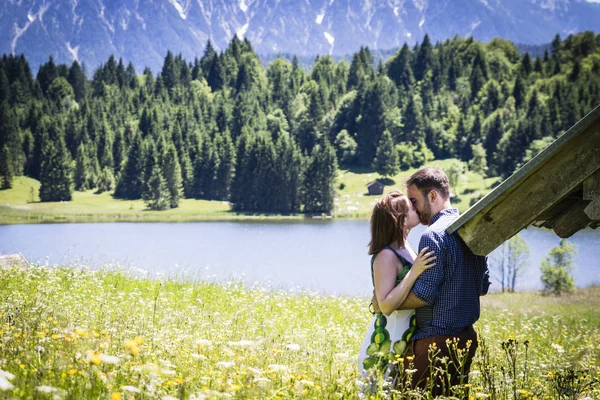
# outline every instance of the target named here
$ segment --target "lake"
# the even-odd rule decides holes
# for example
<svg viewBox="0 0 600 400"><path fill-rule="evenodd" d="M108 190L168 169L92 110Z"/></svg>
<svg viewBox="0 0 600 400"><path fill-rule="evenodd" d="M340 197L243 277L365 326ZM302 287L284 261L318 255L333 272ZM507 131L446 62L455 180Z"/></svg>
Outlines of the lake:
<svg viewBox="0 0 600 400"><path fill-rule="evenodd" d="M308 290L323 294L337 294L367 297L372 290L370 274L370 258L367 254L369 238L369 221L343 221L318 221L291 223L261 222L139 223L102 223L7 225L0 226L0 253L22 253L30 262L52 265L64 264L97 267L108 264L121 265L134 272L154 277L178 277L219 282L237 280L270 288L292 290ZM575 279L578 287L600 284L600 230L586 230L579 232L568 240L577 245ZM528 270L517 286L517 290L534 290L540 288L540 262L560 240L551 232L532 228L523 231L522 235L531 250ZM416 248L424 227L419 226L410 233L409 242ZM499 285L494 281L492 288L498 289Z"/></svg>

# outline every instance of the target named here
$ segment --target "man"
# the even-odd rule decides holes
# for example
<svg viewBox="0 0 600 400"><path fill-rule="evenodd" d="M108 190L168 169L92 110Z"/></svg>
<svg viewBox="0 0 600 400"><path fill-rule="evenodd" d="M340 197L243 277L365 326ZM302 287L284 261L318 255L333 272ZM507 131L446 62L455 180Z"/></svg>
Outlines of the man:
<svg viewBox="0 0 600 400"><path fill-rule="evenodd" d="M462 383L467 383L468 375L472 359L478 346L477 335L473 328L480 315L480 296L486 294L490 283L486 257L475 256L457 234L450 235L446 233L446 228L459 217L458 210L451 207L448 178L443 171L433 168L423 168L413 174L407 181L407 193L416 210L422 224L428 225L420 240L419 251L427 247L436 254L436 266L424 272L416 281L411 292L399 309L416 309L417 330L410 343L404 361L406 369L411 364L416 371L413 376L413 386L425 388L433 377L431 385L434 396L451 394L450 387ZM451 377L431 376L436 367L447 368ZM430 365L429 359L430 345L433 351L439 352ZM458 348L467 358L461 361L456 359ZM447 341L459 340L456 348L446 346ZM447 356L450 363L445 365L438 360Z"/></svg>

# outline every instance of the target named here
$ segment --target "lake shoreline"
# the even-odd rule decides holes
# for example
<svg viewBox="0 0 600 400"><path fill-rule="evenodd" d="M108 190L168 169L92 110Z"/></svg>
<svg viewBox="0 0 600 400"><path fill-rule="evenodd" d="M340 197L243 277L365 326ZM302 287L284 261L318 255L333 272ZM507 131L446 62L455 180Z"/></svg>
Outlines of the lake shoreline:
<svg viewBox="0 0 600 400"><path fill-rule="evenodd" d="M346 214L335 214L326 216L297 214L293 215L267 214L245 214L232 211L227 214L221 213L212 213L188 215L177 214L166 211L144 211L133 214L57 214L36 212L32 213L15 209L9 206L3 205L0 209L0 225L74 223L102 223L125 222L167 222L247 222L251 221L264 222L299 222L303 223L317 221L350 220L364 221L369 220L371 214L359 213L350 215ZM12 211L5 214L1 211L8 210Z"/></svg>

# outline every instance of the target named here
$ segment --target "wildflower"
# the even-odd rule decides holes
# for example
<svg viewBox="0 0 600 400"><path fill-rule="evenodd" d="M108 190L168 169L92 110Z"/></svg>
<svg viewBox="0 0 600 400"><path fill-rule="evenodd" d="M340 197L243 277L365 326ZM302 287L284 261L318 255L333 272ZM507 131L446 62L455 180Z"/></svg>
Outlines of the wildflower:
<svg viewBox="0 0 600 400"><path fill-rule="evenodd" d="M0 377L3 377L9 380L11 380L15 378L15 377L16 376L11 373L6 371L0 370Z"/></svg>
<svg viewBox="0 0 600 400"><path fill-rule="evenodd" d="M235 354L232 350L227 347L223 346L222 348L222 352L229 356L234 356Z"/></svg>
<svg viewBox="0 0 600 400"><path fill-rule="evenodd" d="M120 358L116 356L112 356L103 354L100 354L99 357L100 361L105 362L103 363L109 364L116 365L120 363Z"/></svg>
<svg viewBox="0 0 600 400"><path fill-rule="evenodd" d="M271 380L267 378L263 377L256 377L253 382L258 384L259 385L263 385L267 384L272 381Z"/></svg>
<svg viewBox="0 0 600 400"><path fill-rule="evenodd" d="M289 367L279 364L269 364L267 368L272 371L277 372L284 372L289 370Z"/></svg>
<svg viewBox="0 0 600 400"><path fill-rule="evenodd" d="M73 375L77 373L77 369L70 369L68 372L69 375Z"/></svg>
<svg viewBox="0 0 600 400"><path fill-rule="evenodd" d="M238 342L228 342L228 346L229 345L233 347L245 348L254 347L257 343L253 341L246 340L242 340Z"/></svg>
<svg viewBox="0 0 600 400"><path fill-rule="evenodd" d="M552 343L552 345L551 346L558 352L556 353L563 354L564 352L564 348L558 344Z"/></svg>
<svg viewBox="0 0 600 400"><path fill-rule="evenodd" d="M119 392L113 392L111 395L111 400L121 400L122 398L122 394Z"/></svg>
<svg viewBox="0 0 600 400"><path fill-rule="evenodd" d="M121 389L122 390L126 392L133 393L141 393L141 391L139 388L132 386L122 386Z"/></svg>
<svg viewBox="0 0 600 400"><path fill-rule="evenodd" d="M405 372L409 374L412 374L417 372L419 370L415 369L406 369Z"/></svg>
<svg viewBox="0 0 600 400"><path fill-rule="evenodd" d="M133 356L137 356L138 355L140 351L137 343L136 340L128 340L125 342L125 346L130 352Z"/></svg>
<svg viewBox="0 0 600 400"><path fill-rule="evenodd" d="M216 366L219 367L226 368L230 368L234 366L235 364L235 362L233 361L220 361L216 363Z"/></svg>
<svg viewBox="0 0 600 400"><path fill-rule="evenodd" d="M292 351L298 351L300 350L300 346L297 344L293 343L286 345L287 349L288 349Z"/></svg>
<svg viewBox="0 0 600 400"><path fill-rule="evenodd" d="M198 348L203 347L212 347L212 341L204 339L200 339L196 341L196 346L197 344Z"/></svg>
<svg viewBox="0 0 600 400"><path fill-rule="evenodd" d="M6 391L10 390L14 388L14 385L11 384L8 377L5 375L0 375L0 391ZM11 374L13 378L14 378L14 375Z"/></svg>
<svg viewBox="0 0 600 400"><path fill-rule="evenodd" d="M178 400L178 398L168 395L166 396L164 396L160 399L163 400Z"/></svg>
<svg viewBox="0 0 600 400"><path fill-rule="evenodd" d="M42 346L38 345L34 347L34 352L40 354L44 353L45 352L45 348Z"/></svg>
<svg viewBox="0 0 600 400"><path fill-rule="evenodd" d="M176 372L172 370L164 369L163 368L160 372L164 375L168 376L172 376L176 375Z"/></svg>
<svg viewBox="0 0 600 400"><path fill-rule="evenodd" d="M35 388L37 392L48 394L53 394L57 396L60 396L67 393L64 390L50 386L43 385Z"/></svg>
<svg viewBox="0 0 600 400"><path fill-rule="evenodd" d="M252 372L253 374L258 376L262 375L263 371L259 369L251 367L248 367L248 371Z"/></svg>

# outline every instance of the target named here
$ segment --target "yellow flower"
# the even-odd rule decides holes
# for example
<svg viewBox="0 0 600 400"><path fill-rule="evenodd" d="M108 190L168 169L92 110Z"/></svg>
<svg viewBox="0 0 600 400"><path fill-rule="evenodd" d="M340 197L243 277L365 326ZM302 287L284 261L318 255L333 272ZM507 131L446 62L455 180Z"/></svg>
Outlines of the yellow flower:
<svg viewBox="0 0 600 400"><path fill-rule="evenodd" d="M86 337L88 336L88 332L86 330L79 328L77 328L75 332L76 332L76 334L82 337Z"/></svg>
<svg viewBox="0 0 600 400"><path fill-rule="evenodd" d="M92 355L91 359L92 363L96 365L100 365L102 361L100 355L102 354L98 352L93 352Z"/></svg>
<svg viewBox="0 0 600 400"><path fill-rule="evenodd" d="M68 372L69 375L73 375L77 373L77 369L70 369Z"/></svg>
<svg viewBox="0 0 600 400"><path fill-rule="evenodd" d="M130 352L133 356L137 356L138 355L140 351L138 347L138 341L136 340L128 340L125 342L125 346Z"/></svg>
<svg viewBox="0 0 600 400"><path fill-rule="evenodd" d="M122 398L122 394L119 392L113 392L111 395L111 400L121 400Z"/></svg>
<svg viewBox="0 0 600 400"><path fill-rule="evenodd" d="M184 382L184 379L182 378L176 378L175 381L176 382L180 384Z"/></svg>
<svg viewBox="0 0 600 400"><path fill-rule="evenodd" d="M39 337L43 339L44 338L46 337L46 333L44 332L39 332Z"/></svg>

